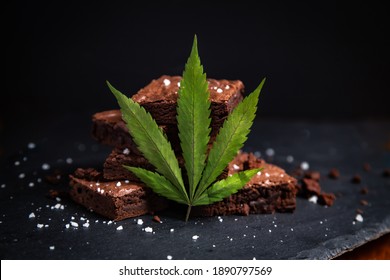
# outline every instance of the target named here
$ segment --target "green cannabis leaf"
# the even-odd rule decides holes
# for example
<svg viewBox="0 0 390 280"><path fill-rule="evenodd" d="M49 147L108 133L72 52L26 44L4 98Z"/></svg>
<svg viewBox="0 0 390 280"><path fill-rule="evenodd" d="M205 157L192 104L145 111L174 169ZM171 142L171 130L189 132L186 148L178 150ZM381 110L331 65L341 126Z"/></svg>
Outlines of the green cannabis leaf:
<svg viewBox="0 0 390 280"><path fill-rule="evenodd" d="M219 201L241 189L260 169L247 170L232 175L225 179L216 182L218 177L233 159L246 140L255 117L259 95L265 80L235 108L227 118L219 132L207 157L207 148L210 138L210 95L206 78L198 53L197 40L195 35L191 52L185 67L178 94L177 109L177 119L180 139L188 182L188 186L185 186L180 167L171 145L150 114L141 106L117 90L108 81L107 84L119 103L123 118L134 141L146 159L156 168L155 172L136 167L124 166L156 193L182 204L189 205L185 220L188 220L192 206L206 205Z"/></svg>

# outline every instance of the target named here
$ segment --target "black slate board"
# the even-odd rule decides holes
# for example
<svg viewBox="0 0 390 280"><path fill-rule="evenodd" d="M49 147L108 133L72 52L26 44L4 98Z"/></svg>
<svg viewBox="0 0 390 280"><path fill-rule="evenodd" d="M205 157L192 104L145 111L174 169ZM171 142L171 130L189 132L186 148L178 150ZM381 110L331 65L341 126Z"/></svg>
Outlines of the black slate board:
<svg viewBox="0 0 390 280"><path fill-rule="evenodd" d="M324 191L340 194L332 208L311 203L302 198L298 198L296 211L292 214L284 214L218 217L193 219L185 224L182 219L183 213L159 212L163 223L152 222L152 216L142 216L144 224L139 226L134 219L109 224L108 220L88 211L66 198L58 202L46 196L50 189L67 189L67 175L77 167L100 167L111 149L94 143L89 134L89 122L81 120L71 134L63 127L69 127L81 116L70 116L57 121L52 127L46 126L46 131L24 131L25 138L16 140L8 157L1 168L0 187L0 259L166 259L169 254L176 259L329 259L390 232L390 178L381 176L383 169L390 166L390 153L388 148L390 137L390 125L389 121L375 122L317 122L270 120L257 120L245 148L246 151L260 151L265 159L281 166L290 172L303 161L309 162L310 169L321 171L321 185ZM59 185L48 184L44 179L46 175L51 174L58 168L63 174ZM325 176L332 167L337 167L341 173L340 180L329 179ZM357 207L363 210L364 222L354 222ZM356 172L362 176L361 184L351 184L350 179ZM72 218L79 224L79 228L65 228ZM264 153L267 148L273 148L276 154L270 159ZM367 162L372 166L371 172L364 172L362 165ZM27 149L27 143L33 140L36 145L34 149ZM141 229L149 226L155 231L149 234ZM58 203L64 205L64 209L50 209ZM369 194L360 194L360 189L367 186ZM285 160L289 154L295 158L291 164ZM50 170L41 170L44 163L50 164ZM367 206L360 205L361 198L370 202ZM86 222L88 218L90 226L86 229L81 225ZM38 222L49 227L37 228ZM66 162L67 157L73 159L71 164ZM37 217L28 218L33 211ZM124 226L122 231L115 230L119 226ZM24 178L19 178L21 173L25 174ZM34 183L33 187L28 186L30 182ZM39 184L37 178L43 178ZM200 237L193 241L195 235ZM20 164L15 166L17 160Z"/></svg>

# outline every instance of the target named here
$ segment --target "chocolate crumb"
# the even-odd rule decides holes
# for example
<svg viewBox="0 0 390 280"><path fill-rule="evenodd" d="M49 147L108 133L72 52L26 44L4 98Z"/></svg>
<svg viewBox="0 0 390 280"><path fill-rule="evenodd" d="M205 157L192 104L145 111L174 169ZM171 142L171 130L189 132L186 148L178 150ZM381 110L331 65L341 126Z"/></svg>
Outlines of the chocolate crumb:
<svg viewBox="0 0 390 280"><path fill-rule="evenodd" d="M320 179L320 172L316 171L307 171L306 173L305 171L304 177L310 179L312 179L318 182Z"/></svg>
<svg viewBox="0 0 390 280"><path fill-rule="evenodd" d="M45 180L47 183L55 185L60 183L63 177L63 172L57 169L53 171L54 172L45 176Z"/></svg>
<svg viewBox="0 0 390 280"><path fill-rule="evenodd" d="M361 176L359 174L355 174L352 178L351 181L352 183L357 184L361 183Z"/></svg>
<svg viewBox="0 0 390 280"><path fill-rule="evenodd" d="M57 197L61 198L65 198L69 196L69 193L65 191L61 191L53 189L50 189L48 192L47 197L52 199L56 199Z"/></svg>
<svg viewBox="0 0 390 280"><path fill-rule="evenodd" d="M367 206L368 205L368 201L366 200L360 200L360 204L364 206Z"/></svg>
<svg viewBox="0 0 390 280"><path fill-rule="evenodd" d="M386 168L386 170L385 168L382 174L384 177L390 177L390 168Z"/></svg>
<svg viewBox="0 0 390 280"><path fill-rule="evenodd" d="M362 214L365 212L359 208L357 208L356 211L357 214Z"/></svg>
<svg viewBox="0 0 390 280"><path fill-rule="evenodd" d="M321 193L318 198L318 202L321 206L322 205L332 206L336 197L333 193Z"/></svg>
<svg viewBox="0 0 390 280"><path fill-rule="evenodd" d="M312 197L310 196L315 195L319 196L321 192L321 188L319 184L316 180L305 178L303 178L302 181L302 190L300 191L304 192L302 194L307 197Z"/></svg>
<svg viewBox="0 0 390 280"><path fill-rule="evenodd" d="M334 168L332 168L329 172L328 177L332 179L338 179L340 177L340 173L338 169Z"/></svg>
<svg viewBox="0 0 390 280"><path fill-rule="evenodd" d="M291 175L296 178L299 178L303 176L303 170L299 167L296 168L296 169L291 172Z"/></svg>
<svg viewBox="0 0 390 280"><path fill-rule="evenodd" d="M367 194L368 192L368 188L367 187L363 187L360 191L361 194Z"/></svg>
<svg viewBox="0 0 390 280"><path fill-rule="evenodd" d="M364 171L369 172L371 171L371 165L368 163L364 163L363 168Z"/></svg>
<svg viewBox="0 0 390 280"><path fill-rule="evenodd" d="M156 223L161 223L161 220L159 216L155 215L153 217L153 221L158 222Z"/></svg>

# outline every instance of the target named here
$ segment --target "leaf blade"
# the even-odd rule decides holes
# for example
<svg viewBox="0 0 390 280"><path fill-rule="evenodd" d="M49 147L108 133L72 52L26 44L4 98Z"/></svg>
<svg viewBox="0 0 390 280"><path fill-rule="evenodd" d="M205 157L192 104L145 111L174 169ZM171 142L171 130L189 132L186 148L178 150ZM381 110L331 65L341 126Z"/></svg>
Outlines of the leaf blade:
<svg viewBox="0 0 390 280"><path fill-rule="evenodd" d="M184 197L188 197L183 181L180 168L176 157L170 144L150 114L142 107L140 105L117 90L107 81L107 85L116 98L120 107L121 107L122 116L133 139L139 149L150 163L155 167L157 171L168 179Z"/></svg>
<svg viewBox="0 0 390 280"><path fill-rule="evenodd" d="M196 36L195 35L191 53L186 64L182 79L180 83L180 88L178 93L177 110L177 117L180 141L188 177L189 189L189 198L192 199L194 195L196 187L200 180L203 171L206 158L207 145L210 139L210 125L211 121L210 114L210 107L211 103L209 99L210 95L206 78L206 75L203 70L198 53Z"/></svg>
<svg viewBox="0 0 390 280"><path fill-rule="evenodd" d="M216 179L222 172L222 171L234 157L239 149L241 149L250 131L250 128L253 123L256 113L258 98L265 81L265 79L263 79L259 86L236 107L224 123L218 134L211 150L210 151L205 169L200 183L195 195L195 198L199 197Z"/></svg>
<svg viewBox="0 0 390 280"><path fill-rule="evenodd" d="M203 205L207 205L216 202L221 201L230 195L235 193L251 180L254 175L262 169L259 168L255 169L247 170L236 173L231 176L227 177L227 178L216 182L210 187L202 194L200 196L194 203L195 206Z"/></svg>
<svg viewBox="0 0 390 280"><path fill-rule="evenodd" d="M123 166L128 170L135 174L139 179L149 187L156 193L167 198L183 204L187 204L187 200L180 195L182 194L177 192L171 182L164 177L157 173L144 169L137 167Z"/></svg>

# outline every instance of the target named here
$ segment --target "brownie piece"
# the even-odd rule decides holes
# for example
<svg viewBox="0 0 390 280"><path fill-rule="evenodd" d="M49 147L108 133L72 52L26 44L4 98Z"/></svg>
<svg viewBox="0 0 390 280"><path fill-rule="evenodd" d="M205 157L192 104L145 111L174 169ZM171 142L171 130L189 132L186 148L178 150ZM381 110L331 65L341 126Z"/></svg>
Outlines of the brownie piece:
<svg viewBox="0 0 390 280"><path fill-rule="evenodd" d="M105 181L98 171L91 169L78 169L74 175L70 175L70 196L74 201L95 212L111 220L117 221L150 213L162 210L168 206L167 200L154 194L151 190L142 184L128 181Z"/></svg>
<svg viewBox="0 0 390 280"><path fill-rule="evenodd" d="M122 149L129 149L132 154L141 155L141 154L129 133L126 125L122 118L120 110L110 110L97 113L93 115L92 120L93 124L92 129L92 135L94 139L103 144ZM180 142L178 134L178 130L176 125L161 125L159 126L167 136L176 154L181 152ZM210 135L210 144L214 141L219 129L220 128L212 128Z"/></svg>
<svg viewBox="0 0 390 280"><path fill-rule="evenodd" d="M231 174L248 169L259 168L264 167L263 171L254 176L250 182L235 194L234 194L220 202L215 203L211 205L201 206L193 208L193 216L200 216L229 215L234 214L248 215L252 214L282 212L293 212L296 207L296 203L297 183L296 179L290 176L282 169L272 164L268 164L263 160L256 157L252 154L244 153L240 153L229 165L229 174Z"/></svg>
<svg viewBox="0 0 390 280"><path fill-rule="evenodd" d="M137 176L136 176L131 172L124 168L123 165L138 167L153 171L155 169L153 165L147 161L147 159L140 155L132 154L129 150L123 149L115 148L110 154L107 158L104 164L103 171L104 178L107 180L128 180L133 181L140 182Z"/></svg>
<svg viewBox="0 0 390 280"><path fill-rule="evenodd" d="M143 106L154 118L158 124L176 124L176 107L181 76L170 76L164 75L159 78L151 81L147 86L139 90L132 98L136 102ZM227 116L238 104L242 99L242 94L244 91L244 86L242 82L238 80L222 80L208 79L211 105L211 112L212 122L211 126L216 127L220 127Z"/></svg>

